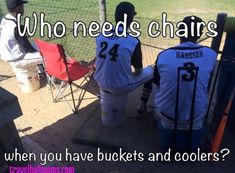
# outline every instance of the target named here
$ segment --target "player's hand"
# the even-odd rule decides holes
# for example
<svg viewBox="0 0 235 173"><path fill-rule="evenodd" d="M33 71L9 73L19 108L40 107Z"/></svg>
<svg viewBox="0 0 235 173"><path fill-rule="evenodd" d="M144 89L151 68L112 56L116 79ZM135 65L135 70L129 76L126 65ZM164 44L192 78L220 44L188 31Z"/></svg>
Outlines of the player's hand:
<svg viewBox="0 0 235 173"><path fill-rule="evenodd" d="M137 76L141 74L143 69L141 68L136 68L134 72L133 71L134 75L136 75Z"/></svg>

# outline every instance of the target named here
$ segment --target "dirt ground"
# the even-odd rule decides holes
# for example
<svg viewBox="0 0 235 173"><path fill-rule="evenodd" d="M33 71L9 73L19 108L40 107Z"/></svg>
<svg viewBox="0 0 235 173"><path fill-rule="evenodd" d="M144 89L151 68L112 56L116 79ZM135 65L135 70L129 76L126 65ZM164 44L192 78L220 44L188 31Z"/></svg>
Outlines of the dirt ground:
<svg viewBox="0 0 235 173"><path fill-rule="evenodd" d="M93 110L81 111L77 114L73 114L70 108L63 102L53 103L50 91L47 87L40 88L39 90L33 93L29 94L22 93L20 89L17 81L15 76L10 67L7 63L0 61L0 67L1 75L9 76L9 78L4 80L0 82L0 86L6 89L10 92L17 96L23 113L21 117L15 120L15 123L18 130L23 133L23 136L29 137L48 152L64 152L64 148L67 147L76 149L79 146L71 142L73 136L82 124L87 117ZM97 99L91 95L85 94L88 99L83 101L80 108L81 110L88 105L96 101L99 106ZM28 150L32 151L35 148L26 148L26 152Z"/></svg>

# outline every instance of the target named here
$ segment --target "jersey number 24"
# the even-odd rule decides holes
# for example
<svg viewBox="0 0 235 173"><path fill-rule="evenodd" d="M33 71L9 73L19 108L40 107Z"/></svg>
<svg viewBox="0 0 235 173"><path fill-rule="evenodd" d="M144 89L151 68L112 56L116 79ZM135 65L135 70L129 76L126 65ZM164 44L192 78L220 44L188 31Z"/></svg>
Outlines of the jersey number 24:
<svg viewBox="0 0 235 173"><path fill-rule="evenodd" d="M106 42L101 42L100 46L101 50L99 54L99 57L105 59L107 58L107 55L111 57L110 60L116 62L117 60L118 54L118 50L120 45L118 44L114 44L113 47L109 50L106 49L108 49L108 43ZM106 50L108 51L107 53Z"/></svg>

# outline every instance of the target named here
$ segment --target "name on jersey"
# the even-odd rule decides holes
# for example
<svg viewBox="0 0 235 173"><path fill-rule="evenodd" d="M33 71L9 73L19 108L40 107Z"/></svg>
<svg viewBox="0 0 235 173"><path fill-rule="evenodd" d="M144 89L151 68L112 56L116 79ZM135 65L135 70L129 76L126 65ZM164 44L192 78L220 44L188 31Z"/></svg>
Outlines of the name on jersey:
<svg viewBox="0 0 235 173"><path fill-rule="evenodd" d="M176 52L176 58L184 59L188 59L199 58L203 57L203 51L197 51L193 52Z"/></svg>

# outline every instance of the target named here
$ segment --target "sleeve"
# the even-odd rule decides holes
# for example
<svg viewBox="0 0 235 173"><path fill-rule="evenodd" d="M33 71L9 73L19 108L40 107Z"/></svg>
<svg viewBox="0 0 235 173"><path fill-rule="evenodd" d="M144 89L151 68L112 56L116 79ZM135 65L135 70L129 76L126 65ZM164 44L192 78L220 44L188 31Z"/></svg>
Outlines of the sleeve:
<svg viewBox="0 0 235 173"><path fill-rule="evenodd" d="M135 68L143 68L142 59L142 54L140 41L138 39L138 42L136 46L133 54L131 59L131 63L134 67Z"/></svg>
<svg viewBox="0 0 235 173"><path fill-rule="evenodd" d="M17 27L15 27L14 32L15 37L21 49L23 49L26 53L30 53L37 52L36 49L33 48L28 39L26 35L22 37L19 35Z"/></svg>
<svg viewBox="0 0 235 173"><path fill-rule="evenodd" d="M158 86L160 85L160 76L158 68L158 61L159 57L158 57L155 64L154 71L153 83Z"/></svg>

